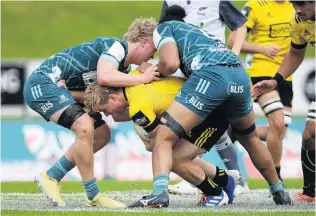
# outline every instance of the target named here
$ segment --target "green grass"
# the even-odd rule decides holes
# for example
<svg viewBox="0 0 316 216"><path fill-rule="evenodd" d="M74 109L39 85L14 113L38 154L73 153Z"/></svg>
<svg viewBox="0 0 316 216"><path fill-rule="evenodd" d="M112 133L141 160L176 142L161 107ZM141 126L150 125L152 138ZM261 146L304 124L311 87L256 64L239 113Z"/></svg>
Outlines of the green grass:
<svg viewBox="0 0 316 216"><path fill-rule="evenodd" d="M123 181L109 180L105 180L103 181L99 181L98 184L102 191L120 191L141 190L148 190L152 189L153 184L152 181ZM32 182L2 182L1 185L1 191L5 193L13 192L30 193L39 193L40 191L37 186L37 185ZM63 182L61 183L62 187L62 193L84 192L81 182L71 182L67 181L69 182Z"/></svg>
<svg viewBox="0 0 316 216"><path fill-rule="evenodd" d="M79 1L65 2L41 2L37 1L33 2L25 2L7 1L1 3L2 33L1 37L2 53L2 58L46 58L57 52L74 45L91 40L99 36L112 36L121 38L126 31L131 22L136 18L141 17L153 17L158 19L160 15L162 5L162 1L119 1L83 2ZM311 57L315 56L314 50L309 46L306 54ZM240 8L244 5L245 1L235 1L236 6Z"/></svg>
<svg viewBox="0 0 316 216"><path fill-rule="evenodd" d="M38 212L34 211L20 211L5 210L1 211L1 215L24 216L32 216L36 215L47 216L63 215L72 216L99 216L100 214L105 214L109 216L124 215L146 215L150 216L179 215L190 216L196 214L193 212L171 212L159 211L159 210L151 212L103 212L105 213L98 212L86 212L82 211L78 212L77 211L73 212L62 211L54 212L48 212L42 211ZM119 191L142 190L150 190L152 187L152 181L138 181L134 182L130 181L125 181L105 180L98 183L102 191ZM311 216L315 214L312 212L269 212L263 213L259 212L253 213L233 213L203 212L199 212L198 215L200 216L209 215L234 216L238 215L247 216L268 216L272 215L289 216ZM40 193L40 191L34 183L30 182L1 182L1 188L2 192L7 193L11 192L28 193ZM70 193L83 192L82 186L80 182L62 182L62 193ZM285 179L284 182L287 189L294 188L300 189L302 185L302 179ZM247 181L251 189L267 188L267 183L263 180L254 180L248 179ZM174 180L172 184L176 183Z"/></svg>
<svg viewBox="0 0 316 216"><path fill-rule="evenodd" d="M59 213L53 212L43 212L37 213L30 211L15 211L3 210L5 211L1 211L2 215L23 216L32 216L36 215L47 216L56 216L56 214L60 215L64 215L71 216L71 215L78 216L100 216L100 212L57 212ZM275 215L290 216L312 216L316 215L312 212L304 212L303 214L300 212L296 212L270 213L216 213L200 212L199 211L198 216L210 216L210 215L214 216L218 215L223 216L269 216ZM104 213L105 215L110 216L118 216L122 215L127 216L141 215L152 216L150 215L159 216L165 216L166 212L162 212L156 211L158 212L148 212L144 213L140 212L139 213L127 212L108 212ZM174 215L193 216L195 213L190 212L184 213L173 212L169 212L166 214L170 215Z"/></svg>
<svg viewBox="0 0 316 216"><path fill-rule="evenodd" d="M148 190L152 189L152 181L135 181L137 182L128 181L104 180L99 182L99 185L102 191L119 191L142 190ZM40 191L37 186L37 185L32 182L1 182L1 191L5 193L15 192L28 193L39 193ZM83 192L83 188L81 182L61 182L63 193ZM248 179L247 181L249 185L250 189L263 189L267 188L267 183L263 180L258 180ZM297 188L297 189L301 188L303 184L302 179L285 179L284 182L286 188ZM170 184L177 183L173 181Z"/></svg>

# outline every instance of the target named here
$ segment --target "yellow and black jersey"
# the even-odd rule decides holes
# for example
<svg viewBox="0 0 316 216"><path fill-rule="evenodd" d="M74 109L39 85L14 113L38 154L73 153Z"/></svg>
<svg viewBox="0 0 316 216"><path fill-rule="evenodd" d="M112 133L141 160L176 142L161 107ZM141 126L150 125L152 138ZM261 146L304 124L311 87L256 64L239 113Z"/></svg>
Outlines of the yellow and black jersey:
<svg viewBox="0 0 316 216"><path fill-rule="evenodd" d="M301 20L298 15L295 14L292 19L291 26L291 46L294 48L298 49L305 48L309 42L314 48L315 46L315 22L310 20L304 21Z"/></svg>
<svg viewBox="0 0 316 216"><path fill-rule="evenodd" d="M129 114L132 120L136 123L144 128L148 132L149 132L156 128L159 122L159 117L168 107L174 99L178 93L185 81L184 79L177 77L170 76L157 81L146 84L141 84L129 87L125 87L123 90L124 95L129 104ZM131 71L129 74L139 75L141 73L138 71Z"/></svg>
<svg viewBox="0 0 316 216"><path fill-rule="evenodd" d="M290 37L290 27L291 21L294 11L292 4L287 1L281 2L266 0L250 0L245 5L242 11L248 19L246 23L248 30L250 30L248 40L250 43L260 45L269 45L274 44L280 47L280 50L277 56L273 59L261 54L248 54L246 60L246 69L250 77L264 77L266 76L273 77L277 71L285 55L289 52L291 40Z"/></svg>

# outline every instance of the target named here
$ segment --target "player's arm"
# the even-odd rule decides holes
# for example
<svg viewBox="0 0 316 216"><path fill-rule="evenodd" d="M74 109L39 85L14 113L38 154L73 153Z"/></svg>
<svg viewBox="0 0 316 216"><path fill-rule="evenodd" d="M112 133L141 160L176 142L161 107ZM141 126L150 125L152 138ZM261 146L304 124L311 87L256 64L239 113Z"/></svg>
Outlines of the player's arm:
<svg viewBox="0 0 316 216"><path fill-rule="evenodd" d="M119 42L115 42L106 52L102 53L98 61L97 68L97 79L99 84L103 86L118 87L125 87L151 82L155 77L155 70L158 69L154 66L148 68L143 74L139 75L131 75L123 73L118 70L119 65L123 60L125 56L125 50L123 46Z"/></svg>
<svg viewBox="0 0 316 216"><path fill-rule="evenodd" d="M118 87L126 87L135 85L139 84L148 83L156 79L154 74L157 69L157 65L153 65L146 70L143 74L139 75L131 75L123 73L119 71L118 70L118 64L115 63L111 61L103 59L99 59L98 63L97 76L98 83L103 86Z"/></svg>
<svg viewBox="0 0 316 216"><path fill-rule="evenodd" d="M304 38L300 37L301 33L300 33L302 29L298 24L297 18L296 20L297 15L296 15L292 18L291 29L290 34L291 32L291 47L289 52L285 57L282 62L278 71L278 75L279 74L284 78L282 79L286 79L294 73L300 65L304 59L307 43Z"/></svg>
<svg viewBox="0 0 316 216"><path fill-rule="evenodd" d="M165 76L171 75L172 74L176 72L176 71L180 66L179 52L178 49L177 45L173 37L172 33L171 28L168 24L163 23L158 25L158 26L155 30L153 36L154 43L159 54L159 60L158 69L159 73Z"/></svg>
<svg viewBox="0 0 316 216"><path fill-rule="evenodd" d="M296 45L292 43L289 53L285 56L285 57L282 62L278 71L279 74L282 75L283 79L286 79L292 75L297 69L300 65L304 59L306 50L306 45L302 47Z"/></svg>
<svg viewBox="0 0 316 216"><path fill-rule="evenodd" d="M246 26L244 24L246 23L247 19L233 4L231 1L220 1L219 8L220 17L230 29L234 33L235 37L233 41L230 41L230 47L235 54L239 55L243 44L246 38L247 30Z"/></svg>

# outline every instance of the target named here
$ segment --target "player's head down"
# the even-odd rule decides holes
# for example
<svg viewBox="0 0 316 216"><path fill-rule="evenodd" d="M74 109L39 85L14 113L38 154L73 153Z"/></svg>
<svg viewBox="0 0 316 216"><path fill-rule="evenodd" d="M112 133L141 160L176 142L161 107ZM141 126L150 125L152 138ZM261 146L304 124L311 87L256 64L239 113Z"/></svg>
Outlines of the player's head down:
<svg viewBox="0 0 316 216"><path fill-rule="evenodd" d="M311 20L315 21L315 0L313 1L307 1L301 0L297 1L293 0L290 0L290 1L293 5L297 14L301 20L305 21L307 20Z"/></svg>
<svg viewBox="0 0 316 216"><path fill-rule="evenodd" d="M174 5L168 8L167 9L165 14L160 21L160 23L166 22L169 21L180 21L184 22L184 18L186 17L186 13L184 9L180 6L178 5Z"/></svg>
<svg viewBox="0 0 316 216"><path fill-rule="evenodd" d="M124 98L124 96L122 92L122 89L117 87L107 87L101 86L96 82L95 82L88 86L86 90L84 105L90 110L95 111L99 111L103 112L106 116L114 114L122 114L128 106L128 104Z"/></svg>
<svg viewBox="0 0 316 216"><path fill-rule="evenodd" d="M143 62L147 62L154 54L156 50L153 41L153 33L157 25L157 22L152 18L139 18L134 21L130 26L128 30L124 35L124 40L130 43L129 46L133 47L131 50L132 53L128 53L134 57L133 62L135 64L140 64Z"/></svg>

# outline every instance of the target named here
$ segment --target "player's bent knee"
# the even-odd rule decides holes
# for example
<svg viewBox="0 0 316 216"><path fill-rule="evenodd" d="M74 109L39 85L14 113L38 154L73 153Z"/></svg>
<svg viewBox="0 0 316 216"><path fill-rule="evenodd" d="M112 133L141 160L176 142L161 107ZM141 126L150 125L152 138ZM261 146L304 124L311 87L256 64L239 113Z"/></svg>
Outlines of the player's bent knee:
<svg viewBox="0 0 316 216"><path fill-rule="evenodd" d="M94 133L94 123L92 118L86 113L83 115L75 121L71 128L74 133L75 133L77 138L84 139L90 139L93 137Z"/></svg>
<svg viewBox="0 0 316 216"><path fill-rule="evenodd" d="M63 112L60 116L57 123L62 126L66 128L70 129L74 122L78 119L83 115L86 113L82 107L78 104L73 104L69 106L68 106Z"/></svg>
<svg viewBox="0 0 316 216"><path fill-rule="evenodd" d="M285 122L279 119L274 119L271 121L269 121L270 125L269 124L269 129L278 136L283 137L285 135L286 131L286 127Z"/></svg>

